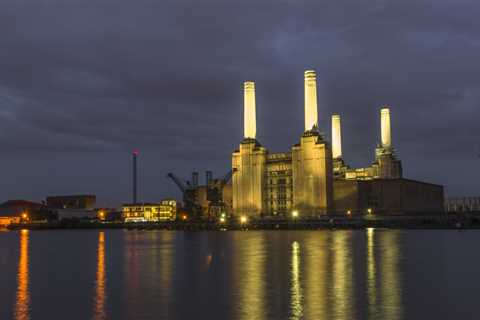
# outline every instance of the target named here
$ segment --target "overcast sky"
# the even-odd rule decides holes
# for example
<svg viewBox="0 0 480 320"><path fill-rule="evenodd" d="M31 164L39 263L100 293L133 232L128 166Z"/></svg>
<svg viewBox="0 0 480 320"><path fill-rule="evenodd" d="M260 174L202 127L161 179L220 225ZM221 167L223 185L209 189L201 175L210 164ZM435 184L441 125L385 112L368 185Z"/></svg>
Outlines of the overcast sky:
<svg viewBox="0 0 480 320"><path fill-rule="evenodd" d="M343 122L343 151L345 159L351 166L367 166L373 161L375 147L379 139L379 110L382 103L391 105L394 147L402 161L406 177L445 185L447 196L480 195L480 5L479 1L445 0L360 1L204 0L149 1L93 0L30 1L2 0L0 6L0 201L22 198L39 201L52 194L95 193L100 205L116 206L131 199L131 150L139 149L139 191L141 201L155 201L168 196L181 197L176 187L164 177L170 171L187 178L193 169L200 171L203 183L205 170L212 169L215 176L223 176L230 167L231 154L243 137L243 80L256 81L258 140L271 151L287 151L298 141L303 129L303 71L310 68L317 70L320 128L330 137L330 115L335 112L341 114Z"/></svg>

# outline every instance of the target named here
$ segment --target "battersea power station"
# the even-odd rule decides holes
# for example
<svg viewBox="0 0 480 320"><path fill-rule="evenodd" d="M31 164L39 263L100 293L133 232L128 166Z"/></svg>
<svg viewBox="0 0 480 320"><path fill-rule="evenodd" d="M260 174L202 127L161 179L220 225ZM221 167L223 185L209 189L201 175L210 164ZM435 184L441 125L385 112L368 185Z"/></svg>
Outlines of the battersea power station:
<svg viewBox="0 0 480 320"><path fill-rule="evenodd" d="M308 69L304 75L304 101L305 129L298 142L285 152L279 153L272 153L256 139L256 116L255 83L251 81L244 82L244 139L232 155L232 169L233 173L231 195L233 214L253 217L298 215L304 217L316 217L328 214L408 214L442 213L443 209L443 186L403 178L402 164L393 147L391 136L391 109L387 106L382 106L379 111L380 121L380 140L375 150L374 159L370 166L362 168L351 168L342 154L341 115L335 113L331 117L331 143L320 131L318 125L317 90L316 72Z"/></svg>

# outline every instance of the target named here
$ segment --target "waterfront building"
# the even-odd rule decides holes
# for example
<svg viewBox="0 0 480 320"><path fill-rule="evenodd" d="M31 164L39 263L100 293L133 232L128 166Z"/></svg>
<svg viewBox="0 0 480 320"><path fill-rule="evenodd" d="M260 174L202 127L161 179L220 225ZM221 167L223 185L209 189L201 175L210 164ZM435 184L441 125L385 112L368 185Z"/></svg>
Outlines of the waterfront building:
<svg viewBox="0 0 480 320"><path fill-rule="evenodd" d="M151 222L172 221L176 220L177 216L177 204L176 200L170 199L166 199L156 203L147 203L125 204L122 207L122 212L123 218L125 222Z"/></svg>
<svg viewBox="0 0 480 320"><path fill-rule="evenodd" d="M55 214L58 220L71 219L92 220L97 220L98 218L98 211L94 209L69 208L63 209L59 208L61 209L51 209Z"/></svg>
<svg viewBox="0 0 480 320"><path fill-rule="evenodd" d="M235 214L252 216L275 215L285 215L292 210L300 210L305 216L315 216L329 212L333 206L333 186L332 153L331 146L318 129L316 75L313 70L306 70L305 75L305 130L298 143L293 146L290 151L283 153L271 153L256 140L256 123L255 86L253 81L244 82L244 138L239 147L232 155L232 169L236 172L233 177L233 210Z"/></svg>
<svg viewBox="0 0 480 320"><path fill-rule="evenodd" d="M332 115L332 145L318 128L317 88L316 73L312 70L306 70L304 76L304 125L304 131L299 140L288 152L272 153L257 140L255 85L254 81L245 81L244 86L244 137L239 146L232 154L232 169L235 173L232 179L232 205L234 215L255 217L270 216L286 216L294 213L303 217L316 217L327 214L378 213L383 214L437 212L443 212L443 187L439 185L404 179L402 165L392 145L390 107L382 106L380 110L380 141L375 150L375 159L370 166L361 168L352 168L344 161L342 150L341 117L337 114Z"/></svg>
<svg viewBox="0 0 480 320"><path fill-rule="evenodd" d="M34 219L41 218L42 209L45 209L43 204L25 200L8 200L0 205L0 226L6 226L10 224L19 223L23 221L30 221Z"/></svg>
<svg viewBox="0 0 480 320"><path fill-rule="evenodd" d="M86 209L90 210L94 208L96 201L96 195L63 195L61 196L48 196L46 199L46 203L49 208L56 209Z"/></svg>
<svg viewBox="0 0 480 320"><path fill-rule="evenodd" d="M448 212L452 212L456 213L463 212L480 212L480 196L475 197L465 197L447 198L445 201L445 210Z"/></svg>

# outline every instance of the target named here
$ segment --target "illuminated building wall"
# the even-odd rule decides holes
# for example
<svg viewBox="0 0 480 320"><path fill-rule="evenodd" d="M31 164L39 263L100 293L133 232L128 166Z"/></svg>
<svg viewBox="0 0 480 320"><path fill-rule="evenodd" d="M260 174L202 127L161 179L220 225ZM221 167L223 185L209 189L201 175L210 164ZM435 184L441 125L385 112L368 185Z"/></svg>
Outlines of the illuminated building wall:
<svg viewBox="0 0 480 320"><path fill-rule="evenodd" d="M285 153L280 153L268 154L267 159L266 173L265 202L265 213L272 216L279 215L288 215L292 207L293 198L292 157L290 152Z"/></svg>
<svg viewBox="0 0 480 320"><path fill-rule="evenodd" d="M150 222L173 221L176 219L177 213L177 205L176 200L163 200L159 203L146 203L128 204L124 204L122 208L122 214L125 222Z"/></svg>
<svg viewBox="0 0 480 320"><path fill-rule="evenodd" d="M13 216L11 217L0 217L0 227L8 226L10 224L20 223L21 221L21 217Z"/></svg>
<svg viewBox="0 0 480 320"><path fill-rule="evenodd" d="M233 153L232 160L232 167L238 169L232 178L233 196L233 209L235 214L244 215L253 215L257 216L263 213L264 207L263 200L265 181L265 173L267 154L267 150L254 139L245 139L240 145L240 149Z"/></svg>
<svg viewBox="0 0 480 320"><path fill-rule="evenodd" d="M305 132L301 139L300 144L293 146L292 152L269 154L267 149L260 144L252 134L255 120L255 108L250 107L254 104L253 83L247 82L244 87L245 109L244 129L245 138L241 143L239 149L232 154L232 166L236 171L232 181L233 193L233 210L235 214L256 216L263 215L285 215L293 208L301 210L303 214L310 215L326 213L332 203L332 158L330 145L318 132L316 80L315 71L309 70L305 72Z"/></svg>
<svg viewBox="0 0 480 320"><path fill-rule="evenodd" d="M331 149L329 143L323 139L321 135L315 132L306 132L302 137L299 145L295 145L292 149L292 165L293 187L293 208L299 210L303 215L312 216L326 213L330 210L333 203L333 174Z"/></svg>

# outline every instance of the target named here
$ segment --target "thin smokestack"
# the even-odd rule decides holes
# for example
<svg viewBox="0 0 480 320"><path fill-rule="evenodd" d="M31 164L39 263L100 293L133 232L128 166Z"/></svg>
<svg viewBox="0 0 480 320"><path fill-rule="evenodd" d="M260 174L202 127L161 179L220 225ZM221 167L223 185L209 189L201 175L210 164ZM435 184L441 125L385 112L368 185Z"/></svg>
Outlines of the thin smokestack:
<svg viewBox="0 0 480 320"><path fill-rule="evenodd" d="M132 154L133 164L133 172L132 177L133 181L132 200L133 204L136 204L137 202L137 163L138 151L134 151Z"/></svg>
<svg viewBox="0 0 480 320"><path fill-rule="evenodd" d="M212 171L206 171L206 185L208 186L212 183L213 175Z"/></svg>
<svg viewBox="0 0 480 320"><path fill-rule="evenodd" d="M193 172L192 173L192 184L195 188L196 187L198 186L199 178L199 173L195 171Z"/></svg>
<svg viewBox="0 0 480 320"><path fill-rule="evenodd" d="M391 146L391 133L390 114L390 110L388 106L386 106L381 109L381 146L385 148L390 148Z"/></svg>
<svg viewBox="0 0 480 320"><path fill-rule="evenodd" d="M255 139L256 137L256 113L255 90L255 83L252 81L245 81L244 84L244 138L248 138Z"/></svg>
<svg viewBox="0 0 480 320"><path fill-rule="evenodd" d="M332 115L332 155L334 159L342 158L342 151L341 130L341 119L340 115L336 114Z"/></svg>
<svg viewBox="0 0 480 320"><path fill-rule="evenodd" d="M317 95L316 74L314 70L308 70L304 73L305 103L305 131L309 131L318 128L318 122L317 99Z"/></svg>

